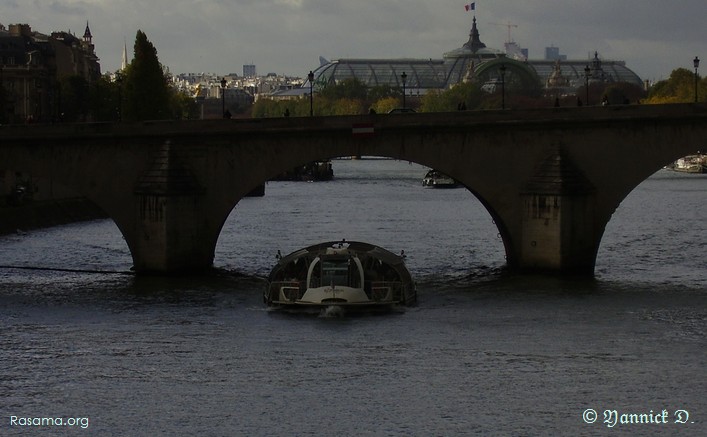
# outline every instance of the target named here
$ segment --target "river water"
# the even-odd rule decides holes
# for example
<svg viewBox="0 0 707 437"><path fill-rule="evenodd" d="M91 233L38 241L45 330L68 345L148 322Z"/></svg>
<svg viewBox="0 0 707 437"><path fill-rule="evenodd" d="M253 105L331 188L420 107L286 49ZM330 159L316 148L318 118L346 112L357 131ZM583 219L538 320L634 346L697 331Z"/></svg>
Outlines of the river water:
<svg viewBox="0 0 707 437"><path fill-rule="evenodd" d="M322 183L270 182L263 198L245 198L230 215L219 240L215 260L220 273L211 277L177 278L136 277L130 274L131 259L123 238L110 220L95 221L0 237L0 435L168 435L245 436L358 435L381 436L533 435L707 435L707 201L707 177L661 170L638 187L620 206L606 230L593 279L511 275L504 271L504 251L491 217L468 191L422 189L423 166L391 160L334 160L335 181ZM267 311L262 304L263 280L274 263L277 249L284 254L318 241L345 239L372 242L395 252L406 250L408 266L418 284L419 305L395 314L349 317L303 316Z"/></svg>

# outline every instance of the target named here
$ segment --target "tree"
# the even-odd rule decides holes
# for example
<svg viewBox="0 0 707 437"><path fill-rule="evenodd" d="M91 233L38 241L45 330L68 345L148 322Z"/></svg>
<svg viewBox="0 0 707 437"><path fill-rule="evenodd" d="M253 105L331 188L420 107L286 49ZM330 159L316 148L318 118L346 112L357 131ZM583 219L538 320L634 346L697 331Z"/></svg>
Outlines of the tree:
<svg viewBox="0 0 707 437"><path fill-rule="evenodd" d="M402 99L402 88L394 88L389 86L379 85L368 89L367 97L370 102L378 102L392 97Z"/></svg>
<svg viewBox="0 0 707 437"><path fill-rule="evenodd" d="M256 118L283 117L286 112L293 117L303 117L309 115L309 99L304 99L277 101L269 99L259 99L253 106L251 112L251 117ZM328 103L328 101L323 101L315 106L315 115L321 115L323 114L330 115L328 107L326 110L323 105Z"/></svg>
<svg viewBox="0 0 707 437"><path fill-rule="evenodd" d="M365 113L364 101L360 99L342 98L336 100L332 106L331 113L333 115L346 115L361 114Z"/></svg>
<svg viewBox="0 0 707 437"><path fill-rule="evenodd" d="M325 87L320 91L320 95L325 98L334 100L343 99L353 99L364 100L367 98L368 92L366 85L361 81L355 78L347 79L335 85L329 85Z"/></svg>
<svg viewBox="0 0 707 437"><path fill-rule="evenodd" d="M477 83L462 83L444 91L428 92L422 99L421 112L441 112L454 111L460 108L460 106L470 110L478 108L486 96Z"/></svg>
<svg viewBox="0 0 707 437"><path fill-rule="evenodd" d="M314 115L350 115L367 113L371 107L366 86L360 81L356 79L347 79L338 84L325 86L321 92L314 97ZM275 101L267 99L260 99L253 105L251 114L253 118L264 117L282 117L285 112L294 117L303 117L309 115L309 98L302 98L297 100Z"/></svg>
<svg viewBox="0 0 707 437"><path fill-rule="evenodd" d="M7 91L5 90L4 81L0 79L0 124L7 123L9 121L8 108L9 108L8 95Z"/></svg>
<svg viewBox="0 0 707 437"><path fill-rule="evenodd" d="M199 107L194 99L184 92L173 92L171 105L173 118L180 119L199 119Z"/></svg>
<svg viewBox="0 0 707 437"><path fill-rule="evenodd" d="M89 112L89 85L86 79L79 75L63 76L59 81L59 116L60 120L70 122L85 121Z"/></svg>
<svg viewBox="0 0 707 437"><path fill-rule="evenodd" d="M123 84L124 107L123 116L124 120L143 120L171 118L173 112L171 106L173 92L170 88L163 68L158 59L156 47L147 39L146 34L138 29L134 46L134 58L125 71L125 78Z"/></svg>
<svg viewBox="0 0 707 437"><path fill-rule="evenodd" d="M605 96L609 103L613 105L618 104L622 104L635 103L641 100L646 95L642 88L634 84L623 82L617 82L619 83L612 84L606 87L603 93L602 100Z"/></svg>
<svg viewBox="0 0 707 437"><path fill-rule="evenodd" d="M658 104L665 103L685 103L694 102L695 84L695 79L694 72L684 68L679 68L672 71L669 79L657 82L650 90L646 103ZM707 85L704 78L698 87L703 100L706 93Z"/></svg>
<svg viewBox="0 0 707 437"><path fill-rule="evenodd" d="M387 113L396 108L401 107L401 100L396 97L391 96L387 97L380 98L380 99L373 103L372 108L375 112L380 113Z"/></svg>

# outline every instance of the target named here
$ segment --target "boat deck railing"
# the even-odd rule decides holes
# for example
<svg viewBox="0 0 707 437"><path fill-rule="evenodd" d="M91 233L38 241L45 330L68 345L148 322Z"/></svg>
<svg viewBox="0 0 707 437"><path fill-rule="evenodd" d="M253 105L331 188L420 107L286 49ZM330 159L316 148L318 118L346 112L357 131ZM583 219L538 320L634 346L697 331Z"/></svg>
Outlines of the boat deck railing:
<svg viewBox="0 0 707 437"><path fill-rule="evenodd" d="M398 281L371 281L370 292L370 299L374 301L381 301L385 300L398 301L402 300L403 288L403 284Z"/></svg>
<svg viewBox="0 0 707 437"><path fill-rule="evenodd" d="M367 281L364 288L370 300L377 302L384 302L388 301L412 303L416 300L414 289L399 281ZM268 301L281 301L284 297L284 300L293 302L303 297L305 290L305 282L301 281L276 281L269 284L268 296Z"/></svg>
<svg viewBox="0 0 707 437"><path fill-rule="evenodd" d="M272 300L279 300L279 294L281 290L285 298L290 301L294 301L301 298L304 292L303 288L303 284L299 281L278 281L270 283L269 295Z"/></svg>

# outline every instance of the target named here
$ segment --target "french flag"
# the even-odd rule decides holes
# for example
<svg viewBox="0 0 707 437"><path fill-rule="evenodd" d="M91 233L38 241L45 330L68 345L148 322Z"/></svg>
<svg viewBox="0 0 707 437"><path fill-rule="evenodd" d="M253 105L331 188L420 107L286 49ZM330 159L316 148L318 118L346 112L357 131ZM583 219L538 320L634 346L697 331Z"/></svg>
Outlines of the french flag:
<svg viewBox="0 0 707 437"><path fill-rule="evenodd" d="M470 11L475 10L475 2L473 2L464 6L466 11Z"/></svg>

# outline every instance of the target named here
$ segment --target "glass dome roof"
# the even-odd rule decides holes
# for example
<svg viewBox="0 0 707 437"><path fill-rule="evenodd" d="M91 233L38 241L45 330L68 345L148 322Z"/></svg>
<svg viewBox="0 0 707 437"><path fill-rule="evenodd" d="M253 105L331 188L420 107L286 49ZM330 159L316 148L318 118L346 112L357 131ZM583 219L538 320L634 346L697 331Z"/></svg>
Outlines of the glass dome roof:
<svg viewBox="0 0 707 437"><path fill-rule="evenodd" d="M439 60L432 60L400 59L396 60L352 59L339 59L322 66L315 71L315 84L323 85L337 83L349 79L357 79L369 87L383 86L396 87L402 87L401 73L406 73L406 87L411 88L426 89L441 88L445 87L447 80L445 61Z"/></svg>
<svg viewBox="0 0 707 437"><path fill-rule="evenodd" d="M356 79L369 87L384 86L398 88L402 88L402 73L406 74L406 88L414 92L423 93L431 89L445 89L463 81L471 71L476 76L485 74L484 64L492 62L507 55L503 52L489 48L480 40L475 16L468 41L460 48L444 53L443 59L341 59L333 61L325 61L315 72L315 86L321 87L350 79ZM641 78L626 66L623 61L601 61L596 53L593 60L570 60L559 62L560 74L573 90L584 85L586 79L585 68L589 65L591 72L590 81L617 82L627 82L640 86L644 85ZM556 60L529 60L520 62L506 58L525 78L524 83L545 87L556 68Z"/></svg>

